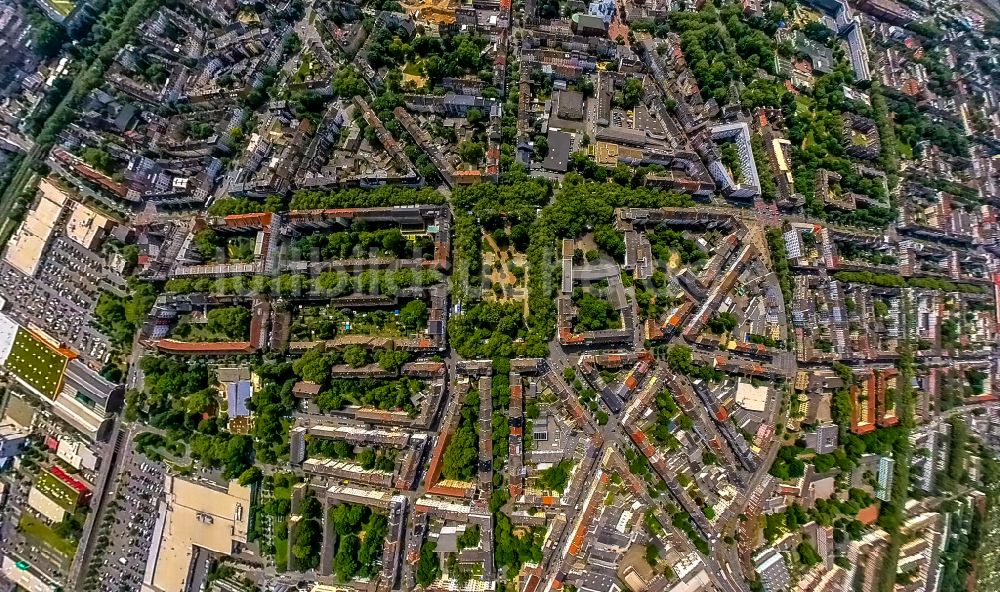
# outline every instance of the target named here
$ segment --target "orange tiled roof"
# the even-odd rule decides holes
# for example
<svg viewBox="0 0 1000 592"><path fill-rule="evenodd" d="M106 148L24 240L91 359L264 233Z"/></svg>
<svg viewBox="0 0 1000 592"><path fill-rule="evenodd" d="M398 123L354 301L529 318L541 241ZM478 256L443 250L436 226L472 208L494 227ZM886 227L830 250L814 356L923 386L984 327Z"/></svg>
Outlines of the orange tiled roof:
<svg viewBox="0 0 1000 592"><path fill-rule="evenodd" d="M247 341L241 342L184 342L168 339L162 339L155 342L156 347L161 350L182 353L196 353L200 352L213 353L229 352L236 353L252 353L253 349L251 343Z"/></svg>

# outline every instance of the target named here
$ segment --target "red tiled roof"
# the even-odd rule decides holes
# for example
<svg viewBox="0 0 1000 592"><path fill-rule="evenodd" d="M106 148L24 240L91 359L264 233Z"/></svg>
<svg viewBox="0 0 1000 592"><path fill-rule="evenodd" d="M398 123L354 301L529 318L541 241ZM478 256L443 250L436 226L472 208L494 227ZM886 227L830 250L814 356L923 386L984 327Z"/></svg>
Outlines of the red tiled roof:
<svg viewBox="0 0 1000 592"><path fill-rule="evenodd" d="M230 226L239 226L246 222L257 223L261 224L263 226L267 226L271 224L273 215L270 213L251 213L247 214L236 214L225 216L224 221Z"/></svg>

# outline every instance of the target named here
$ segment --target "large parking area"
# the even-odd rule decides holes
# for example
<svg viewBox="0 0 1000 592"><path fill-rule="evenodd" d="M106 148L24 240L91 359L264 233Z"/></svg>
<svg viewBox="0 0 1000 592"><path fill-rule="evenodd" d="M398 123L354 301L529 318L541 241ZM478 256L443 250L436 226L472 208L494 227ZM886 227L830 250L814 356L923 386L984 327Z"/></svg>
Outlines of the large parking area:
<svg viewBox="0 0 1000 592"><path fill-rule="evenodd" d="M162 463L155 463L138 454L126 453L123 468L116 486L116 497L103 519L93 562L98 572L98 592L131 592L140 589L150 549L159 503L162 498L165 468Z"/></svg>
<svg viewBox="0 0 1000 592"><path fill-rule="evenodd" d="M102 291L109 290L124 294L125 282L121 275L110 267L108 259L101 253L91 251L70 239L65 233L57 231L43 255L35 277L28 277L5 262L0 262L0 294L11 303L10 314L22 323L34 323L75 350L86 360L95 360L100 363L108 362L110 347L106 337L87 323Z"/></svg>
<svg viewBox="0 0 1000 592"><path fill-rule="evenodd" d="M92 308L104 286L110 286L109 280L123 287L124 283L114 272L109 269L104 258L82 247L65 236L59 235L54 238L38 274L38 279L47 285L56 286L65 297L82 308Z"/></svg>
<svg viewBox="0 0 1000 592"><path fill-rule="evenodd" d="M95 359L104 362L109 356L110 348L106 338L87 324L86 320L89 316L90 307L81 306L68 296L68 291L57 281L51 283L26 276L11 267L4 262L0 262L0 294L11 303L9 309L12 317L23 323L34 323L66 343L85 358Z"/></svg>

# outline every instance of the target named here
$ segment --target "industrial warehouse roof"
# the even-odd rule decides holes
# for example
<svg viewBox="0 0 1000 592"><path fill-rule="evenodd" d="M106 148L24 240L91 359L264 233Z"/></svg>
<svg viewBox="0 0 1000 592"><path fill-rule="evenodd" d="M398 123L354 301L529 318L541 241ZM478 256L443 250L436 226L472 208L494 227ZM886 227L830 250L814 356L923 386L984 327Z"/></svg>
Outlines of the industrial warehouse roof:
<svg viewBox="0 0 1000 592"><path fill-rule="evenodd" d="M39 185L41 196L37 206L30 211L10 242L4 259L12 266L26 275L32 276L37 272L42 255L68 199L65 193L47 180L43 180Z"/></svg>
<svg viewBox="0 0 1000 592"><path fill-rule="evenodd" d="M8 355L0 361L3 366L27 386L41 395L53 400L57 396L61 388L65 371L69 360L67 353L57 350L23 327L18 327L13 336L9 346L0 347L0 352L7 351ZM0 338L11 339L10 332L2 332Z"/></svg>

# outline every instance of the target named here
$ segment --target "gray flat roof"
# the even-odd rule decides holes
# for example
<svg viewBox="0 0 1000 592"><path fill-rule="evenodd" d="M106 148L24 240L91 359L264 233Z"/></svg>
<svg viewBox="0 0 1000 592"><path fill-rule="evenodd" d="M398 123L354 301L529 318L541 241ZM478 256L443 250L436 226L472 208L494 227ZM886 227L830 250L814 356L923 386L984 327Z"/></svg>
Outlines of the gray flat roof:
<svg viewBox="0 0 1000 592"><path fill-rule="evenodd" d="M550 130L548 133L548 153L542 164L544 169L557 172L566 172L568 169L568 163L572 142L572 135L559 131Z"/></svg>

